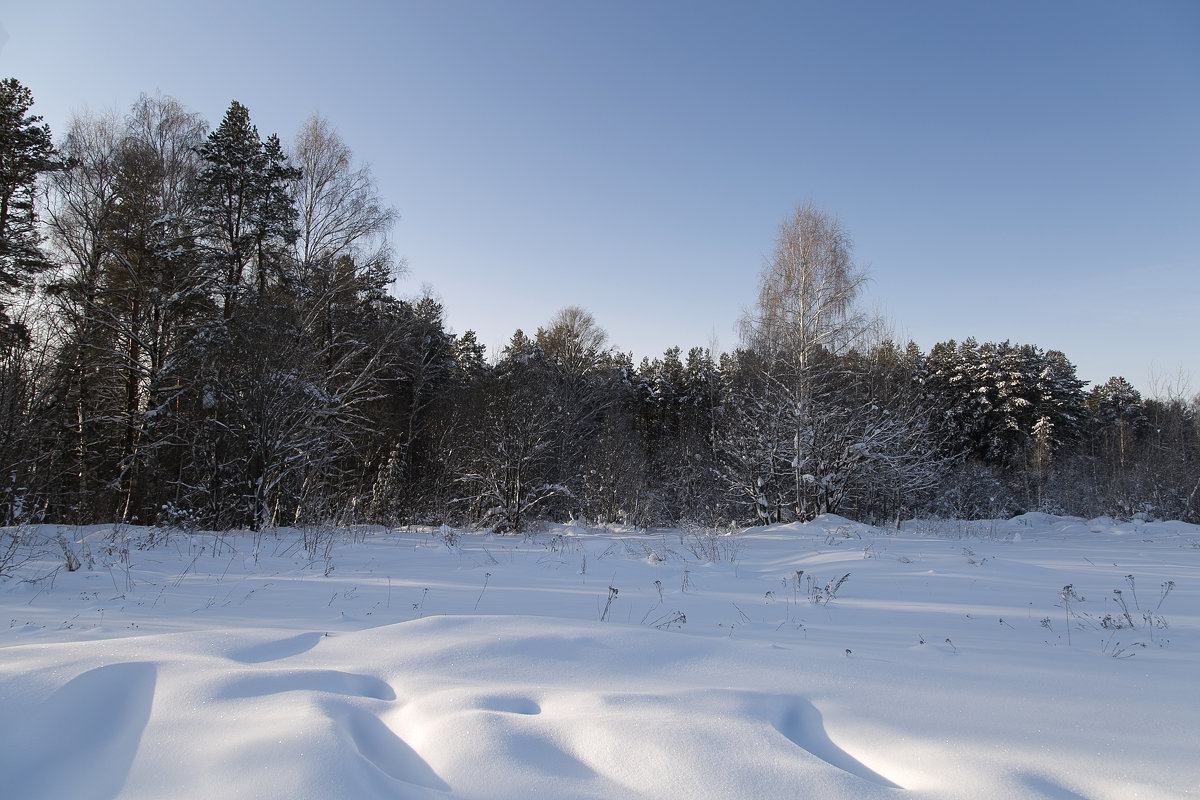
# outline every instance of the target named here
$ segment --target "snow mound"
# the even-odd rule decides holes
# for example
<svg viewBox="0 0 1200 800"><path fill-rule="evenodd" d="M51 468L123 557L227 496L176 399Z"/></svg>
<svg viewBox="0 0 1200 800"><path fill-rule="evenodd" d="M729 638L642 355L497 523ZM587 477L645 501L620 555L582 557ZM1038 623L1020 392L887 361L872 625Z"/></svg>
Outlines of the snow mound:
<svg viewBox="0 0 1200 800"><path fill-rule="evenodd" d="M562 528L527 537L348 531L331 549L334 568L299 552L291 533L177 535L135 529L92 531L67 539L91 568L63 571L49 548L0 586L0 602L11 623L0 635L0 768L13 798L484 798L1033 797L1178 797L1200 785L1192 735L1200 702L1192 688L1200 654L1200 528L1174 523L1126 523L1029 515L952 531L915 522L886 532L832 517L727 536L695 531L601 532ZM116 533L146 549L105 547Z"/></svg>

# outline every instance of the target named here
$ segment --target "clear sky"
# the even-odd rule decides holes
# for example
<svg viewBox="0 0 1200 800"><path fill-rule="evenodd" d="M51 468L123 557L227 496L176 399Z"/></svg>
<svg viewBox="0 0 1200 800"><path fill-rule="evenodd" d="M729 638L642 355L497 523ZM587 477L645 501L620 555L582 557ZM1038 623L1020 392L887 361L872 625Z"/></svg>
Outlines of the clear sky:
<svg viewBox="0 0 1200 800"><path fill-rule="evenodd" d="M589 308L620 349L653 357L672 345L734 347L736 318L753 301L757 276L783 218L808 199L839 215L872 277L866 301L890 317L899 338L913 338L924 349L948 339L1009 340L1063 350L1092 383L1120 373L1146 392L1189 375L1191 391L1200 390L1200 2L699 2L695 0L442 2L72 2L0 0L0 73L25 82L57 137L74 109L128 108L141 92L163 91L217 123L233 98L247 105L262 135L277 131L286 142L314 110L327 115L359 158L372 164L383 195L402 215L393 239L411 269L397 292L412 296L428 285L443 302L454 330L475 329L488 348L500 348L518 326L530 334L566 304Z"/></svg>

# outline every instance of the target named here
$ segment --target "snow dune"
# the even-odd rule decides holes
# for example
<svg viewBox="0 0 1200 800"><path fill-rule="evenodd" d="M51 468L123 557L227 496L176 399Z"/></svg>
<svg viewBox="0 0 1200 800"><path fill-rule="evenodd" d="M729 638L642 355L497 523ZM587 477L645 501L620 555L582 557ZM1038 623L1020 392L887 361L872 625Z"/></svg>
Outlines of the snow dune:
<svg viewBox="0 0 1200 800"><path fill-rule="evenodd" d="M1005 522L914 522L889 532L833 517L739 533L596 531L561 525L525 538L447 531L341 531L158 535L152 549L146 528L31 529L21 533L29 542L63 533L86 565L74 574L58 568L50 546L0 584L0 604L9 623L0 634L0 773L11 798L526 798L902 798L1167 798L1200 794L1196 738L1200 707L1200 527L1176 523L1116 522L1029 515Z"/></svg>

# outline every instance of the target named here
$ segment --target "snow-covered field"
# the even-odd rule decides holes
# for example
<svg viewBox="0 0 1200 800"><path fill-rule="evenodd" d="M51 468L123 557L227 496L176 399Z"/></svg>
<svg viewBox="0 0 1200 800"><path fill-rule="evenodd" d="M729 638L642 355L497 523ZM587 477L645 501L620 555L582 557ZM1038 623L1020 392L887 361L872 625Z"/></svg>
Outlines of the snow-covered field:
<svg viewBox="0 0 1200 800"><path fill-rule="evenodd" d="M1200 526L1027 515L998 522L914 522L887 532L835 517L726 535L701 531L597 531L562 525L528 537L373 529L183 534L140 528L33 528L21 535L47 544L0 583L0 794L7 798L865 798L1166 798L1200 794ZM69 573L55 536L60 533L83 567Z"/></svg>

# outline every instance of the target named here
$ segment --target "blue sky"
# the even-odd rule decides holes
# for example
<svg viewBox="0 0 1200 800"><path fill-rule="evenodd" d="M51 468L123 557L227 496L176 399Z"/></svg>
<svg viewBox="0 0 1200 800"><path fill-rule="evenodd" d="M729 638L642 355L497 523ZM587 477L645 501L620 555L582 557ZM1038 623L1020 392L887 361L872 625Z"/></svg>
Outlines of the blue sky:
<svg viewBox="0 0 1200 800"><path fill-rule="evenodd" d="M313 111L324 113L377 176L382 194L402 215L394 239L411 270L397 291L415 295L427 284L443 302L454 330L475 329L488 347L500 348L518 326L530 333L566 304L586 306L621 349L652 357L671 345L735 347L735 320L754 299L757 276L783 218L808 199L841 216L873 278L865 300L891 318L898 338L913 338L925 349L947 339L1012 340L1065 351L1088 382L1121 373L1146 392L1173 384L1181 373L1200 384L1200 2L1017 2L378 2L310 3L0 2L0 73L22 79L57 136L74 108L128 108L141 92L164 91L217 123L232 98L247 105L261 132L289 138Z"/></svg>

